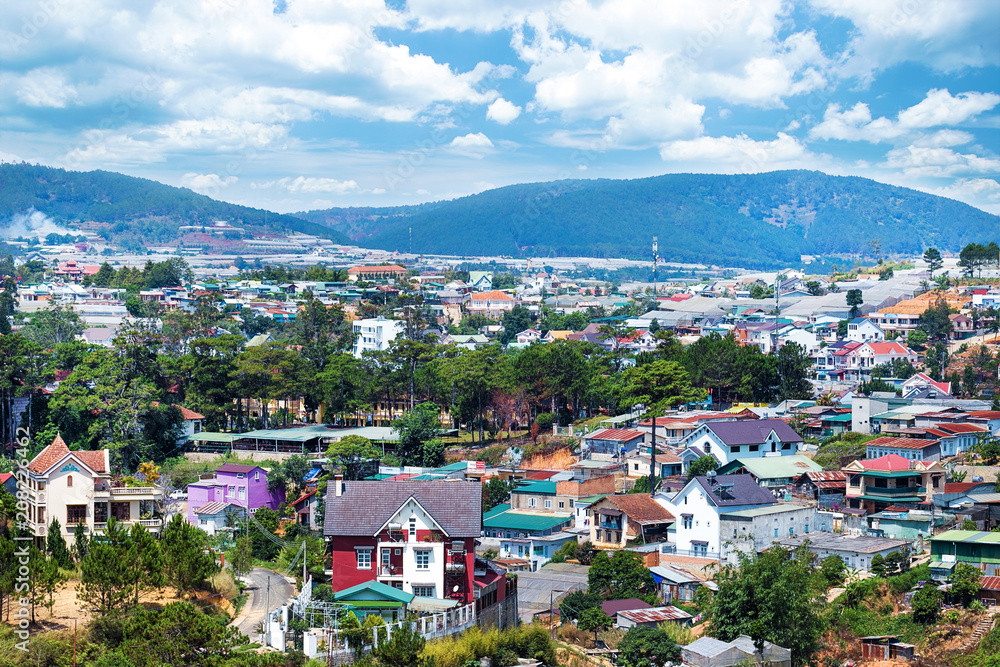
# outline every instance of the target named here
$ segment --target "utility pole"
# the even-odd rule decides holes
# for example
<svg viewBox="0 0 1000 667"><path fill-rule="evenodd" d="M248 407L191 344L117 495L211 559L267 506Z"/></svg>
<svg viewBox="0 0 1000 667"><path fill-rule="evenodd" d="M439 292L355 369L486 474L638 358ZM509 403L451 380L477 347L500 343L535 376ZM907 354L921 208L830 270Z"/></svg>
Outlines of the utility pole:
<svg viewBox="0 0 1000 667"><path fill-rule="evenodd" d="M265 626L264 624L265 635L268 631L269 617L269 610L270 612L269 603L270 577L268 574L267 579L266 589L265 606Z"/></svg>
<svg viewBox="0 0 1000 667"><path fill-rule="evenodd" d="M653 411L652 437L651 456L651 466L649 478L650 490L650 495L651 497L655 496L656 464L656 452L657 448L656 437L656 411Z"/></svg>
<svg viewBox="0 0 1000 667"><path fill-rule="evenodd" d="M303 589L306 585L307 581L307 575L306 552L306 542L303 538L302 548L303 566Z"/></svg>
<svg viewBox="0 0 1000 667"><path fill-rule="evenodd" d="M658 310L657 287L657 276L658 244L658 237L654 236L652 244L653 270L653 278L654 302Z"/></svg>

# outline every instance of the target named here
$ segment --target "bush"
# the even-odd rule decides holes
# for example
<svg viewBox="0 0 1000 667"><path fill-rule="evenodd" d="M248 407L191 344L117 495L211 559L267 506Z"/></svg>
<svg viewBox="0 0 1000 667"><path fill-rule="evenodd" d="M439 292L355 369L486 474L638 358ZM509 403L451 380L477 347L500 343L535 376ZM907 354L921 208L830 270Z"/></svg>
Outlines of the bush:
<svg viewBox="0 0 1000 667"><path fill-rule="evenodd" d="M536 416L536 421L541 429L550 429L556 420L556 415L553 413L541 413Z"/></svg>
<svg viewBox="0 0 1000 667"><path fill-rule="evenodd" d="M494 667L511 667L517 664L519 658L537 659L547 665L557 665L555 653L548 631L537 625L524 625L501 632L474 627L464 633L428 642L421 656L432 660L435 667L461 667L470 661L478 662L481 657L490 657Z"/></svg>

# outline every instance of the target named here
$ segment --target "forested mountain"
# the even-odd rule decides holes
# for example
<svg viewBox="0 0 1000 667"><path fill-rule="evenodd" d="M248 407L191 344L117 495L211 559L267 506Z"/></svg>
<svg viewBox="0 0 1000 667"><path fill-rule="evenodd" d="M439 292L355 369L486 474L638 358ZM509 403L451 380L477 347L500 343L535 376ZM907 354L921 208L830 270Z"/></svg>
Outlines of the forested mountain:
<svg viewBox="0 0 1000 667"><path fill-rule="evenodd" d="M308 220L332 226L367 247L408 250L411 232L414 252L453 254L552 255L610 256L647 258L652 235L659 236L660 255L668 260L759 267L798 262L800 254L830 255L864 253L870 240L880 238L883 253L920 254L928 245L956 252L968 243L996 237L1000 218L960 202L858 177L838 177L810 171L784 171L750 175L675 174L634 180L576 180L508 186L464 198L409 207L332 209L295 214Z"/></svg>
<svg viewBox="0 0 1000 667"><path fill-rule="evenodd" d="M185 188L178 188L150 180L104 171L78 172L22 163L18 164L0 164L0 228L15 216L35 209L59 223L93 221L112 224L107 231L110 240L125 247L138 247L170 242L180 235L179 226L209 224L221 219L254 232L298 231L346 242L346 238L336 230L295 217L218 201Z"/></svg>

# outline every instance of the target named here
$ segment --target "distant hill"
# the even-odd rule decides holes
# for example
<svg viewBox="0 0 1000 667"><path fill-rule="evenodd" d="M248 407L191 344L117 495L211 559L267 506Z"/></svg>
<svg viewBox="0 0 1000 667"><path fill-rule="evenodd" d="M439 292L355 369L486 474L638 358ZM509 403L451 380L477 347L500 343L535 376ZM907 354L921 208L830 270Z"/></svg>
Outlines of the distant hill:
<svg viewBox="0 0 1000 667"><path fill-rule="evenodd" d="M256 233L265 232L296 231L328 238L340 243L349 242L339 231L292 216L221 202L187 189L165 185L155 181L104 171L78 172L22 163L18 164L0 164L0 229L15 216L34 209L61 223L93 221L111 224L107 233L111 241L124 248L140 248L172 242L181 235L180 225L211 225L213 221L222 220Z"/></svg>
<svg viewBox="0 0 1000 667"><path fill-rule="evenodd" d="M455 200L406 207L326 209L294 215L342 231L357 243L370 247L406 251L412 246L414 252L466 255L649 257L651 238L658 235L660 255L668 260L763 268L798 262L801 254L828 255L864 253L870 240L881 238L883 254L919 254L928 246L956 252L968 243L997 239L1000 218L960 202L858 177L839 177L811 171L782 171L751 175L676 174L633 180L576 180L508 186Z"/></svg>

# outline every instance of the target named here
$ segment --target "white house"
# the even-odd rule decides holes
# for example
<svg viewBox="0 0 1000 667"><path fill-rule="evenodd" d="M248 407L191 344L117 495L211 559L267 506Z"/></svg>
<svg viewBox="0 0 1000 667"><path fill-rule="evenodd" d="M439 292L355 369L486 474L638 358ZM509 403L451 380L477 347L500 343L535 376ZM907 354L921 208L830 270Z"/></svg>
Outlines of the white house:
<svg viewBox="0 0 1000 667"><path fill-rule="evenodd" d="M356 358L361 358L365 351L384 351L388 349L390 344L395 338L403 333L404 327L404 322L397 320L388 320L382 317L357 320L353 324L355 339L353 353Z"/></svg>
<svg viewBox="0 0 1000 667"><path fill-rule="evenodd" d="M246 518L246 509L234 503L215 501L206 504L194 510L197 526L211 536L222 530L232 527L234 521Z"/></svg>
<svg viewBox="0 0 1000 667"><path fill-rule="evenodd" d="M762 419L758 420L724 421L711 421L704 423L683 439L683 444L688 448L695 448L717 459L722 466L737 458L741 459L770 456L795 455L803 439L788 424L779 419Z"/></svg>
<svg viewBox="0 0 1000 667"><path fill-rule="evenodd" d="M676 518L674 540L678 553L699 557L725 559L728 553L721 531L721 514L774 505L779 501L770 491L759 486L750 475L713 475L695 477L673 496L658 494L656 500L666 508L668 512Z"/></svg>
<svg viewBox="0 0 1000 667"><path fill-rule="evenodd" d="M141 524L151 532L159 532L162 527L162 519L154 516L154 503L162 499L163 489L151 483L145 486L119 486L113 482L108 450L86 451L71 451L61 437L57 436L54 441L39 453L28 465L28 478L25 490L27 494L27 527L39 547L43 546L52 518L58 519L65 539L70 546L75 542L74 530L77 524L84 524L88 537L103 531L112 517L124 525Z"/></svg>
<svg viewBox="0 0 1000 667"><path fill-rule="evenodd" d="M866 318L856 318L848 322L846 340L863 343L868 342L880 342L885 340L885 332L875 324Z"/></svg>

